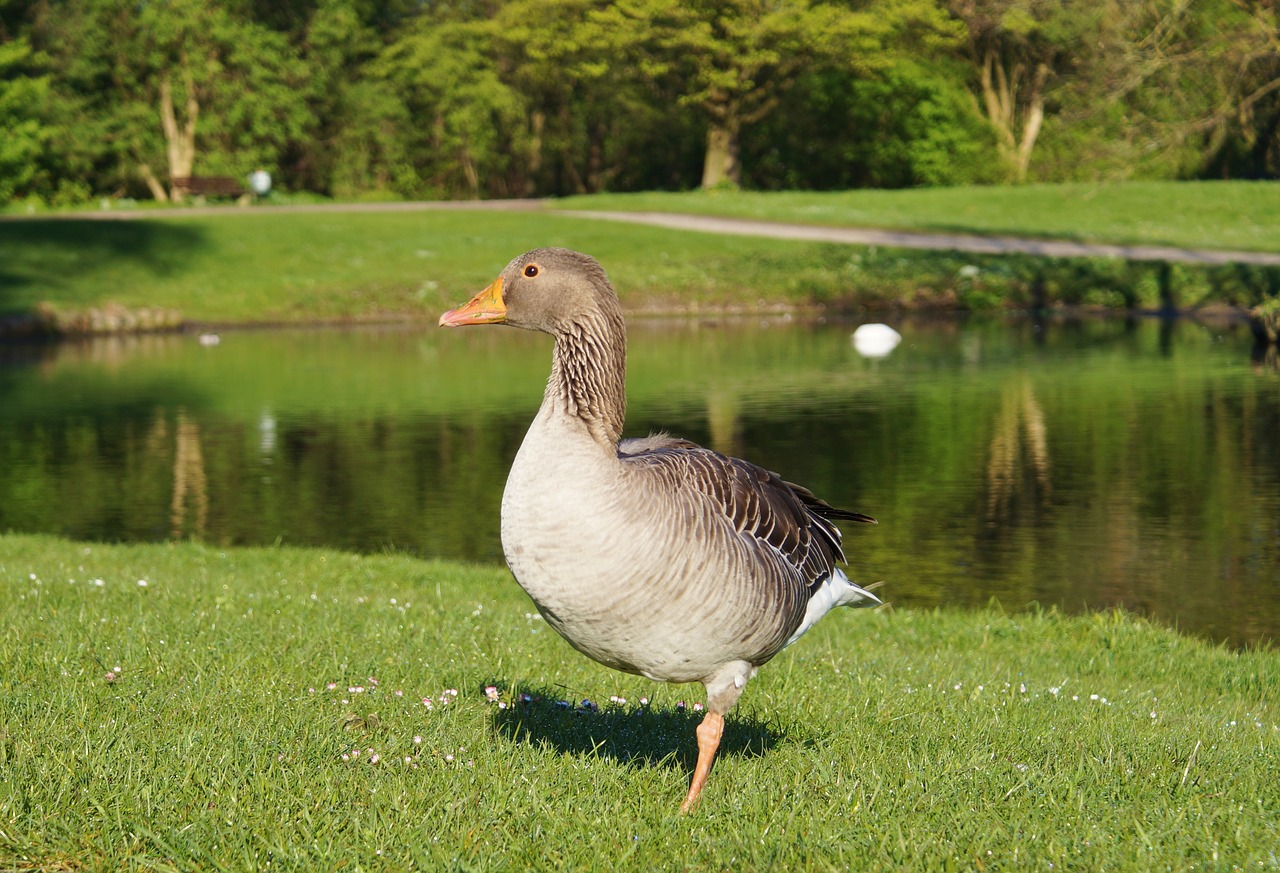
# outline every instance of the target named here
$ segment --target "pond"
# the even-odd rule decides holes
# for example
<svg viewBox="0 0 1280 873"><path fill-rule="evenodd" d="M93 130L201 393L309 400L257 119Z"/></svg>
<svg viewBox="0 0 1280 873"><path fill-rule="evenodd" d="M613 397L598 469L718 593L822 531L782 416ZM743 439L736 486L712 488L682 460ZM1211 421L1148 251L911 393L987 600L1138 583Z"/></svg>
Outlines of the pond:
<svg viewBox="0 0 1280 873"><path fill-rule="evenodd" d="M850 343L855 324L746 319L711 321L632 321L627 435L663 429L766 466L839 505L876 515L881 524L846 529L852 576L900 608L997 603L1009 610L1054 606L1071 612L1120 606L1233 646L1280 639L1280 378L1251 356L1252 336L1244 325L1151 320L921 321L898 324L904 342L885 358L864 358ZM226 546L277 543L501 562L497 515L507 468L542 397L551 339L506 328L418 328L231 331L214 338L157 334L45 345L0 345L0 531L44 532L100 542L193 539Z"/></svg>

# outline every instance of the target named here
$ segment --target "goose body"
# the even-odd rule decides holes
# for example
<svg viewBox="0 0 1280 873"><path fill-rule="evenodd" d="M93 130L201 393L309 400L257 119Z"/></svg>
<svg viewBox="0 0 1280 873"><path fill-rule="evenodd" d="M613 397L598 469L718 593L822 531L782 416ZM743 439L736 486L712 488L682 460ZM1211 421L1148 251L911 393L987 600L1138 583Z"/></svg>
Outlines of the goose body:
<svg viewBox="0 0 1280 873"><path fill-rule="evenodd" d="M620 441L625 411L625 329L615 293L596 261L566 249L538 249L514 259L488 289L440 318L441 325L505 323L551 333L557 341L544 400L513 462L502 500L501 535L506 562L547 622L577 650L604 665L664 682L701 682L707 689L707 714L698 730L699 758L684 810L691 808L707 778L727 713L757 669L837 605L875 606L880 600L850 581L835 564L844 560L835 519L874 522L869 516L833 508L807 491L757 466L666 435Z"/></svg>

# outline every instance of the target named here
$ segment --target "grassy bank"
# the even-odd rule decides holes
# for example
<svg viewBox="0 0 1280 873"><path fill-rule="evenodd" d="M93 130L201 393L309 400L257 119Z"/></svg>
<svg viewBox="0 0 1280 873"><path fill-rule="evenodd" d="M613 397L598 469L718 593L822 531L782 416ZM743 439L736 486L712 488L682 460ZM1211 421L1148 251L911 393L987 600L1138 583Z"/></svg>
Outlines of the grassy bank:
<svg viewBox="0 0 1280 873"><path fill-rule="evenodd" d="M893 612L835 614L761 673L728 723L726 747L698 813L677 817L693 754L695 687L664 687L597 667L573 652L540 622L504 570L294 549L224 551L195 544L118 547L16 535L0 539L0 868L5 869L521 869L549 867L659 869L1157 869L1275 867L1280 839L1280 713L1275 702L1280 653L1228 652L1125 617Z"/></svg>
<svg viewBox="0 0 1280 873"><path fill-rule="evenodd" d="M1137 264L1105 259L1054 259L903 250L703 234L572 218L545 211L342 212L302 213L228 207L209 214L167 216L159 210L129 221L110 222L79 218L6 220L0 223L0 315L12 331L24 328L84 332L189 323L291 323L331 320L430 318L484 285L511 256L538 245L565 245L593 253L606 265L629 309L640 310L934 307L968 309L1068 305L1116 308L1196 307L1207 302L1249 307L1280 294L1280 269ZM822 194L708 194L609 196L567 200L557 206L681 210L786 220L975 231L1058 235L1081 239L1175 242L1206 247L1280 249L1280 206L1268 201L1269 185L1120 186L1100 193L1075 186Z"/></svg>
<svg viewBox="0 0 1280 873"><path fill-rule="evenodd" d="M567 208L674 212L825 225L1055 238L1098 243L1171 245L1180 247L1280 252L1280 184L1272 182L1137 182L1120 184L1071 184L819 192L753 192L729 191L603 195L566 199L559 204Z"/></svg>

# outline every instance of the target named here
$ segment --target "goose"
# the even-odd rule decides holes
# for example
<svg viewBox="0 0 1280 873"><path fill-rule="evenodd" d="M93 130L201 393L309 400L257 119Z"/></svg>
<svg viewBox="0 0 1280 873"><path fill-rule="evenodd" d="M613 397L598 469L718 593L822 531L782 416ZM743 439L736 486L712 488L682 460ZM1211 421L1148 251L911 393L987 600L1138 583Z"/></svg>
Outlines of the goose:
<svg viewBox="0 0 1280 873"><path fill-rule="evenodd" d="M703 684L706 692L705 715L696 730L698 756L681 813L692 810L706 783L724 731L724 718L756 671L836 606L872 607L881 600L849 579L835 564L845 560L835 520L876 523L869 515L835 508L802 487L760 467L663 433L621 441L625 411L626 332L618 297L600 265L588 255L562 248L540 248L516 257L486 289L440 317L439 326L502 324L548 333L556 340L544 399L513 461L501 503L501 539L506 563L545 620L577 651L607 666L662 682Z"/></svg>

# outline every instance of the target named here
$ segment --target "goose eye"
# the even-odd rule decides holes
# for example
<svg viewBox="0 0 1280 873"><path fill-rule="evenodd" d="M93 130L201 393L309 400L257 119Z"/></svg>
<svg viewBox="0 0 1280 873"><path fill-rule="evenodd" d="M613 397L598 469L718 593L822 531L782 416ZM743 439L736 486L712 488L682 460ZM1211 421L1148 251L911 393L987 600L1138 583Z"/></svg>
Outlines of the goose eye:
<svg viewBox="0 0 1280 873"><path fill-rule="evenodd" d="M534 278L540 273L539 267L535 264L529 264L524 269L523 273L525 277Z"/></svg>

